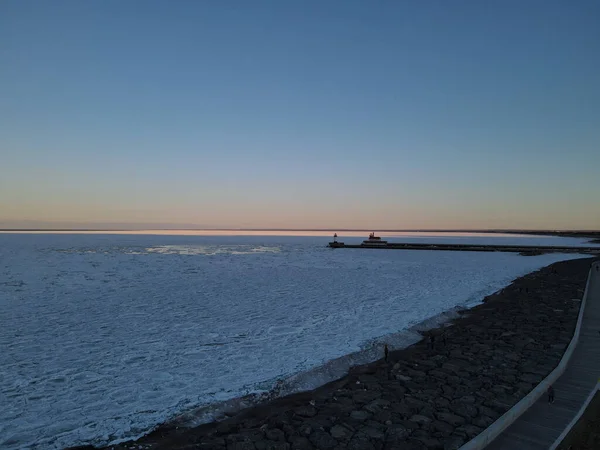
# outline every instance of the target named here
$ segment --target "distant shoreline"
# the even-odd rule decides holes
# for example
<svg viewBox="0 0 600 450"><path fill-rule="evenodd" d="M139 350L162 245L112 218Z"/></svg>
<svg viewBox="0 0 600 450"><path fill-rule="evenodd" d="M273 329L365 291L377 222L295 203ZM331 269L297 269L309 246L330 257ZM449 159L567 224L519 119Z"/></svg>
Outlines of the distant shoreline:
<svg viewBox="0 0 600 450"><path fill-rule="evenodd" d="M329 228L0 228L0 232L111 232L160 231L227 231L238 232L242 231L257 232L267 232L271 231L288 232L329 232L333 233L350 232L365 232L371 229L361 229L341 228L337 229ZM579 237L600 238L600 230L559 230L505 229L377 229L377 233L478 233L501 234L515 234L538 235L568 237Z"/></svg>
<svg viewBox="0 0 600 450"><path fill-rule="evenodd" d="M78 233L137 234L153 234L150 232L159 232L156 234L168 234L168 232L205 232L209 233L222 232L230 232L239 235L244 232L253 233L267 233L271 232L284 233L343 233L347 232L368 234L369 230L353 229L296 229L254 228L241 229L233 228L118 228L113 229L101 228L0 228L0 234L5 233ZM452 230L442 229L378 229L377 233L385 234L392 233L445 233L450 234L454 233L501 234L547 236L582 238L587 238L589 244L600 244L600 231L590 230L523 230L509 229L505 230L499 229L488 230L482 229L471 230L459 229Z"/></svg>

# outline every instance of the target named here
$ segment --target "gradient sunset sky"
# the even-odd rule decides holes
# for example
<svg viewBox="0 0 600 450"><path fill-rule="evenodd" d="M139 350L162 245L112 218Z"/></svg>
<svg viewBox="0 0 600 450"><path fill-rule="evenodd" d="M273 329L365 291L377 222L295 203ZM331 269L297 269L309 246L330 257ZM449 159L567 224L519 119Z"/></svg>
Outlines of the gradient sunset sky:
<svg viewBox="0 0 600 450"><path fill-rule="evenodd" d="M6 0L0 1L0 227L97 227L125 225L129 227L303 228L545 228L600 229L600 2L596 0L408 1L247 0L243 1L48 1Z"/></svg>

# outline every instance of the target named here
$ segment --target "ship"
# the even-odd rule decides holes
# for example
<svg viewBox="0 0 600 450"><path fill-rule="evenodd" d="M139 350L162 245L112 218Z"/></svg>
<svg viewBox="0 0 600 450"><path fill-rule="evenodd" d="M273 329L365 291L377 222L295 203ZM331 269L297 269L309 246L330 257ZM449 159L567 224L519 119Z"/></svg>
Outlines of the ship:
<svg viewBox="0 0 600 450"><path fill-rule="evenodd" d="M361 245L362 246L387 246L388 242L389 241L383 240L380 237L376 236L374 232L373 232L369 234L369 238L368 239L363 241Z"/></svg>

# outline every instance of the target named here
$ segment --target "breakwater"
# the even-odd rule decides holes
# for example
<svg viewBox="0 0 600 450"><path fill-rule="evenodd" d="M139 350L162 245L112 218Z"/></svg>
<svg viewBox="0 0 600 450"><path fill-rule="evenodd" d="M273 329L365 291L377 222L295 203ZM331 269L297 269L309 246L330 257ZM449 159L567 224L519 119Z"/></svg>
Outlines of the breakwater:
<svg viewBox="0 0 600 450"><path fill-rule="evenodd" d="M600 254L600 247L584 246L573 247L569 246L526 246L504 245L484 245L462 244L443 244L405 243L369 244L346 244L342 242L330 242L327 247L338 249L343 248L358 249L409 250L451 251L501 252L508 252L530 254L555 253L570 253L593 254Z"/></svg>

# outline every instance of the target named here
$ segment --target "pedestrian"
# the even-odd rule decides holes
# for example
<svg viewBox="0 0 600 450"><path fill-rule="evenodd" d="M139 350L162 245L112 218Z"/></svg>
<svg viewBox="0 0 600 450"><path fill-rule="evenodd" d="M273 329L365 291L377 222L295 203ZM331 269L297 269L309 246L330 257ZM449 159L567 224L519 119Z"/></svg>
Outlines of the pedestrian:
<svg viewBox="0 0 600 450"><path fill-rule="evenodd" d="M552 386L550 385L547 391L548 395L548 403L550 403L550 404L554 403L555 398L554 394L554 390Z"/></svg>
<svg viewBox="0 0 600 450"><path fill-rule="evenodd" d="M388 361L388 357L389 351L387 343L384 346L384 352L385 362L387 362Z"/></svg>
<svg viewBox="0 0 600 450"><path fill-rule="evenodd" d="M434 349L435 341L435 335L431 334L429 338L429 345L430 349Z"/></svg>

